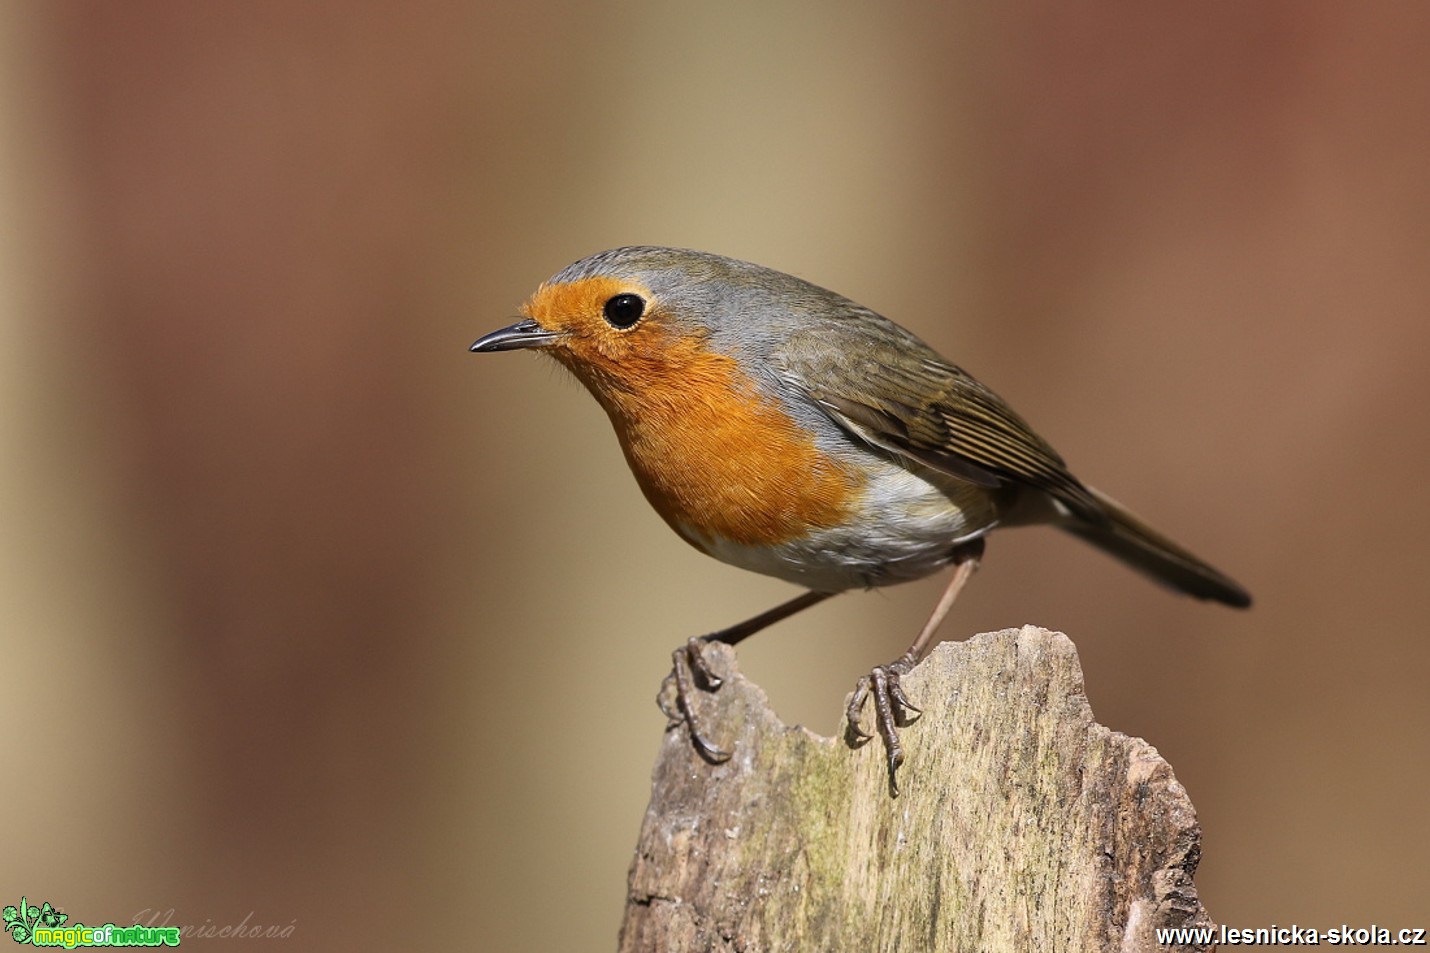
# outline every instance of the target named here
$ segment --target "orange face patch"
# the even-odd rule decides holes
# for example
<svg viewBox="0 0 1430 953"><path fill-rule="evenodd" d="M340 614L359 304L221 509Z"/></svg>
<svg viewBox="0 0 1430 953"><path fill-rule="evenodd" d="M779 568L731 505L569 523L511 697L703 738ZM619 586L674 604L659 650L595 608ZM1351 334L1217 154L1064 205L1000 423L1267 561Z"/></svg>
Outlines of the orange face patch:
<svg viewBox="0 0 1430 953"><path fill-rule="evenodd" d="M609 413L632 471L651 504L675 530L697 547L718 538L745 545L773 545L800 538L814 528L838 525L850 515L863 480L820 450L777 403L761 395L733 358L708 350L703 333L681 329L693 322L676 323L645 287L613 278L592 278L540 288L523 311L543 326L563 335L546 350L573 371ZM647 314L631 328L619 331L605 321L602 309L611 296L636 293L647 301Z"/></svg>
<svg viewBox="0 0 1430 953"><path fill-rule="evenodd" d="M596 277L572 282L542 285L522 309L525 315L534 319L544 328L564 335L552 353L575 370L575 362L588 365L593 369L613 366L648 347L651 340L658 336L658 318L649 313L631 328L616 329L603 318L606 301L620 294L635 294L650 303L651 292L640 283L607 277Z"/></svg>

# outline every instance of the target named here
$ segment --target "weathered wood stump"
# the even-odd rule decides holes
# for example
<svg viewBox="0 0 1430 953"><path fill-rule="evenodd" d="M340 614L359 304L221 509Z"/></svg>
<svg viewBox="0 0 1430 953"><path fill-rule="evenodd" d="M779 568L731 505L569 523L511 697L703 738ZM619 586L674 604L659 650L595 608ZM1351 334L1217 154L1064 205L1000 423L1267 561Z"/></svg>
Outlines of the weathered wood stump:
<svg viewBox="0 0 1430 953"><path fill-rule="evenodd" d="M879 740L859 749L777 721L763 692L738 673L731 649L709 646L711 666L728 676L720 691L698 697L714 739L735 756L719 766L700 759L681 727L668 730L653 775L652 793L630 874L620 948L624 951L1042 951L1206 949L1196 944L1158 945L1156 929L1212 926L1192 884L1201 841L1194 808L1168 765L1147 742L1110 731L1093 720L1074 646L1066 636L1030 626L942 644L903 683L924 715L901 733L908 756L893 797Z"/></svg>

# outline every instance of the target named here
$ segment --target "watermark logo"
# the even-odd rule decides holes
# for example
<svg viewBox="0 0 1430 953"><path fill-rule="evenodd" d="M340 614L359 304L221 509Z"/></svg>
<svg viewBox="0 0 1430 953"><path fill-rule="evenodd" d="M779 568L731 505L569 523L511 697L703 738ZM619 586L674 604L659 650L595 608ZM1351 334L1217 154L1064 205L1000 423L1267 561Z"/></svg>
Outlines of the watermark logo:
<svg viewBox="0 0 1430 953"><path fill-rule="evenodd" d="M68 919L67 915L55 910L47 900L42 907L31 906L23 896L18 907L9 904L3 908L3 919L5 931L10 933L15 941L22 944L32 942L36 927L55 928L62 926Z"/></svg>
<svg viewBox="0 0 1430 953"><path fill-rule="evenodd" d="M155 927L136 924L128 927L107 923L102 926L89 927L80 922L67 927L68 915L56 909L47 901L40 906L35 906L22 897L18 906L8 905L3 908L4 928L15 942L42 947L60 947L67 949L86 947L178 946L181 938L179 928L168 926Z"/></svg>

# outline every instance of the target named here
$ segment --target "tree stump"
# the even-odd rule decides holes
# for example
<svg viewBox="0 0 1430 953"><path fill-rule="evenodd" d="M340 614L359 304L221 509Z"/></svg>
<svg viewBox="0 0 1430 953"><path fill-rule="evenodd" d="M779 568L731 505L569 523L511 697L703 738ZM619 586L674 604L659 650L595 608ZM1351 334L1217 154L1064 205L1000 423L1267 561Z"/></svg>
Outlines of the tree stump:
<svg viewBox="0 0 1430 953"><path fill-rule="evenodd" d="M778 722L763 692L737 672L734 652L721 644L706 648L715 671L728 674L722 689L697 696L714 741L734 753L730 761L713 766L696 754L682 726L668 729L653 773L652 794L630 870L621 951L1011 951L1200 950L1211 943L1158 944L1156 929L1212 927L1192 883L1201 848L1194 808L1169 766L1147 742L1111 731L1093 721L1074 645L1065 635L1029 626L941 644L903 682L908 695L925 713L901 734L908 755L893 796L879 739L859 748Z"/></svg>

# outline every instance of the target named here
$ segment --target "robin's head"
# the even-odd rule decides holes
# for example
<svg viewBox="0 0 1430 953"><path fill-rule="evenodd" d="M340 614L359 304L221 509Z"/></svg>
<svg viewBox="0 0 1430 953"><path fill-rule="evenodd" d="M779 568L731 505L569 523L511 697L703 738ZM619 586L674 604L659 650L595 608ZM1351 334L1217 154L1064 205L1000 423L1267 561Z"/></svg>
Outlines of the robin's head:
<svg viewBox="0 0 1430 953"><path fill-rule="evenodd" d="M654 247L625 247L597 254L570 265L542 285L522 308L523 320L483 337L471 347L476 352L540 347L567 366L600 396L612 389L644 388L657 379L666 384L678 379L701 354L715 352L731 358L757 352L794 317L792 306L822 291L790 276L751 264L696 251Z"/></svg>

